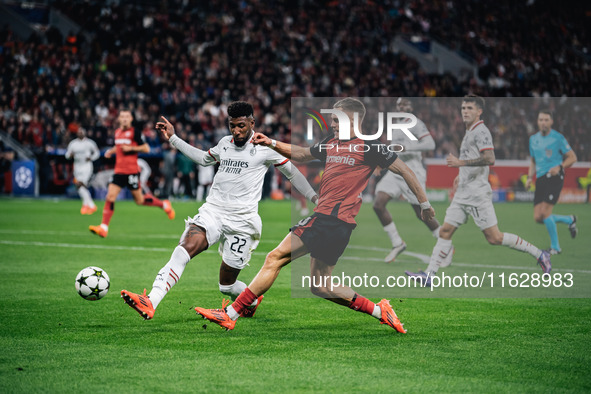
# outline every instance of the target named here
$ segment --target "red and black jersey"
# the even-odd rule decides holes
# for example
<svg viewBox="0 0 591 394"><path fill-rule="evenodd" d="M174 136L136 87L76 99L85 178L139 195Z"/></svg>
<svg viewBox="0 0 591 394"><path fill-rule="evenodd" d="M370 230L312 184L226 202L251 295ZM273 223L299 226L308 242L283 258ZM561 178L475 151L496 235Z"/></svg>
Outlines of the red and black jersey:
<svg viewBox="0 0 591 394"><path fill-rule="evenodd" d="M116 161L114 170L115 174L120 174L127 175L139 173L139 168L137 163L138 153L136 152L129 152L127 153L123 152L122 147L124 145L139 146L145 143L140 130L136 130L132 127L125 130L119 128L115 132Z"/></svg>
<svg viewBox="0 0 591 394"><path fill-rule="evenodd" d="M355 224L354 218L359 212L362 201L361 193L365 189L372 174L376 167L388 168L397 158L397 154L388 150L386 145L377 143L371 144L357 138L349 140L340 140L331 136L310 148L312 155L325 163L325 168L319 188L319 201L315 212L336 217L344 222Z"/></svg>

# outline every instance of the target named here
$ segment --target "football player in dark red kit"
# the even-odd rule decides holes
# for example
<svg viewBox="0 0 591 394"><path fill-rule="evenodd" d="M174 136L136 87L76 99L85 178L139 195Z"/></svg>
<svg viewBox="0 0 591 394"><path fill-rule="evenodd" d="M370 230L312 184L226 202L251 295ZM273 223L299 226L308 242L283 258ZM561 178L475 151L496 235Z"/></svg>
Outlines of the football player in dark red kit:
<svg viewBox="0 0 591 394"><path fill-rule="evenodd" d="M266 146L295 161L307 161L318 159L325 163L325 170L320 184L318 204L312 216L299 222L277 247L268 254L263 266L251 283L230 306L223 305L223 309L195 308L198 314L228 330L233 329L240 312L271 287L282 268L294 260L310 252L311 260L312 293L333 302L370 315L401 333L406 332L387 299L382 299L377 305L347 286L331 286L332 281L325 279L331 277L335 265L347 246L352 231L356 225L355 218L359 211L362 203L361 195L376 167L382 167L402 176L419 201L423 220L428 221L436 214L427 199L426 194L416 176L402 160L397 159L397 154L388 150L384 145L369 144L358 138L346 140L339 139L339 118L333 114L331 125L334 134L312 147L301 147L273 140L260 133L254 134L254 143ZM362 102L352 98L345 98L334 104L334 108L344 112L349 117L351 131L355 125L359 131L366 111ZM358 115L355 121L354 113Z"/></svg>
<svg viewBox="0 0 591 394"><path fill-rule="evenodd" d="M148 153L150 149L149 145L142 140L141 130L135 130L132 126L133 117L130 110L121 110L118 117L119 127L115 132L115 146L106 151L104 156L109 159L114 153L116 159L114 173L112 178L109 184L105 204L103 210L102 221L100 225L94 226L89 226L89 230L103 238L107 236L109 223L114 212L114 207L116 199L123 187L129 188L136 204L162 208L171 220L175 218L175 212L168 200L162 201L152 195L144 195L140 187L139 180L139 167L137 162L139 153Z"/></svg>

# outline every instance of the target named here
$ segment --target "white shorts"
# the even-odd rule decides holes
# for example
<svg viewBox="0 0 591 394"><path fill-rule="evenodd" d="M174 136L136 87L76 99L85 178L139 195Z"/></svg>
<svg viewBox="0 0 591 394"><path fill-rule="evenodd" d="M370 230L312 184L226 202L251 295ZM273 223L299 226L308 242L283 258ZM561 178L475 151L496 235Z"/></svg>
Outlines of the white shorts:
<svg viewBox="0 0 591 394"><path fill-rule="evenodd" d="M93 174L93 170L92 163L90 166L86 165L80 165L74 166L74 170L73 173L75 180L87 186Z"/></svg>
<svg viewBox="0 0 591 394"><path fill-rule="evenodd" d="M498 223L496 215L492 201L483 202L478 205L471 205L463 204L452 201L452 202L446 211L444 222L452 225L456 228L467 222L468 216L472 216L476 225L480 228L481 231L494 226Z"/></svg>
<svg viewBox="0 0 591 394"><path fill-rule="evenodd" d="M201 207L198 214L184 221L187 228L191 223L206 229L206 236L209 246L214 244L219 241L219 246L218 250L224 262L232 268L243 269L248 263L251 257L251 252L255 250L258 245L261 236L262 228L262 222L257 212L245 215L230 214L205 202Z"/></svg>
<svg viewBox="0 0 591 394"><path fill-rule="evenodd" d="M410 189L403 178L400 176L388 171L381 179L376 186L375 193L382 191L387 194L392 198L398 198L399 196L403 196L405 200L414 205L420 205L415 195ZM416 169L415 174L424 190L425 189L426 183L426 171L423 169Z"/></svg>

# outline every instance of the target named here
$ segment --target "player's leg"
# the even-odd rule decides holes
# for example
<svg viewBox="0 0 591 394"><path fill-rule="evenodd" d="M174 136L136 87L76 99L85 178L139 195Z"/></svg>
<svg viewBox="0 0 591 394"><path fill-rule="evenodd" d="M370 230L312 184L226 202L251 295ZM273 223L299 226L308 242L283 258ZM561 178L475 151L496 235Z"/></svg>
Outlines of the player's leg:
<svg viewBox="0 0 591 394"><path fill-rule="evenodd" d="M207 319L229 330L234 328L235 322L245 309L249 307L252 303L266 292L271 287L278 275L282 267L290 263L292 259L296 259L308 253L308 250L300 238L291 232L290 232L278 246L267 255L264 264L250 284L237 298L231 305L224 309L207 309L199 307L195 308L197 313Z"/></svg>
<svg viewBox="0 0 591 394"><path fill-rule="evenodd" d="M137 205L151 206L158 207L164 210L164 211L171 220L175 218L175 212L169 200L161 200L151 194L144 195L140 187L139 182L139 176L135 175L129 175L129 184L128 186L130 190L134 200Z"/></svg>
<svg viewBox="0 0 591 394"><path fill-rule="evenodd" d="M219 289L221 293L229 297L233 301L247 288L246 284L238 279L241 269L232 267L223 261L221 262L219 276ZM244 309L242 317L253 317L260 302L265 297L261 295L251 304L249 308Z"/></svg>
<svg viewBox="0 0 591 394"><path fill-rule="evenodd" d="M353 310L368 314L379 320L381 324L388 324L389 326L402 333L406 333L396 314L390 305L388 300L383 299L377 304L359 294L349 287L342 285L333 283L332 278L332 274L335 264L328 264L317 258L311 258L311 292L317 296L340 305L346 306Z"/></svg>
<svg viewBox="0 0 591 394"><path fill-rule="evenodd" d="M386 232L391 241L392 249L384 259L385 262L390 263L394 261L398 255L406 249L406 245L399 234L396 226L387 208L387 204L392 198L392 196L384 191L377 190L375 197L373 207L374 211L379 219L384 231Z"/></svg>
<svg viewBox="0 0 591 394"><path fill-rule="evenodd" d="M551 245L550 250L551 254L557 254L561 252L556 224L557 215L552 214L553 207L557 203L564 181L562 176L543 176L536 179L536 189L534 197L534 218L536 222L544 224L550 237ZM571 224L575 222L574 217L559 217L558 220L563 220L568 224L571 231L571 236L576 236L576 227L571 229Z"/></svg>
<svg viewBox="0 0 591 394"><path fill-rule="evenodd" d="M175 284L179 281L185 269L187 264L192 258L208 248L207 233L205 229L194 224L188 223L185 230L182 235L178 245L174 250L168 262L158 273L154 281L152 289L147 297L145 289L143 295L132 293L126 290L121 291L122 298L143 317L147 320L152 318L158 305Z"/></svg>
<svg viewBox="0 0 591 394"><path fill-rule="evenodd" d="M102 237L106 237L108 233L108 227L111 219L114 213L114 208L117 197L122 190L122 186L118 182L116 173L113 178L113 182L109 183L102 214L102 220L100 226L89 226L89 230L94 233Z"/></svg>
<svg viewBox="0 0 591 394"><path fill-rule="evenodd" d="M405 274L420 281L422 285L427 286L430 284L430 277L435 275L440 268L450 266L454 251L454 248L451 239L457 228L466 222L468 217L465 206L452 201L446 212L444 223L440 228L439 232L439 236L432 252L427 269L416 272L405 271Z"/></svg>
<svg viewBox="0 0 591 394"><path fill-rule="evenodd" d="M220 212L220 217L222 233L219 243L219 251L222 256L222 263L220 267L219 284L219 288L222 293L229 296L234 301L248 287L244 282L237 280L239 273L246 267L250 260L252 253L258 245L262 229L262 222L260 216L254 213L245 217L241 216L235 217ZM252 317L263 298L260 294L241 314L242 317Z"/></svg>
<svg viewBox="0 0 591 394"><path fill-rule="evenodd" d="M541 250L527 241L516 235L511 233L503 233L499 230L496 215L492 201L488 201L476 207L471 207L471 213L476 225L480 228L488 242L492 245L502 245L523 252L528 253L534 257L545 273L551 271L550 253Z"/></svg>
<svg viewBox="0 0 591 394"><path fill-rule="evenodd" d="M561 252L561 248L559 242L556 221L554 216L552 212L554 205L548 202L542 201L534 206L534 218L537 223L543 223L545 226L549 235L551 243L551 249L554 253L552 254L557 254Z"/></svg>

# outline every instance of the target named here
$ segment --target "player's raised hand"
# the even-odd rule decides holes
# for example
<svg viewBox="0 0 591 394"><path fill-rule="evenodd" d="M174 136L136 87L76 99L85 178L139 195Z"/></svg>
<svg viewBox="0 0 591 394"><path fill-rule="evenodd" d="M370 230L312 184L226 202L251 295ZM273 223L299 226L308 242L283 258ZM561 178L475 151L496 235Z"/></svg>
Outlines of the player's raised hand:
<svg viewBox="0 0 591 394"><path fill-rule="evenodd" d="M268 146L271 145L271 139L263 134L258 132L255 132L253 136L253 144L258 145Z"/></svg>
<svg viewBox="0 0 591 394"><path fill-rule="evenodd" d="M423 210L421 210L421 218L424 222L428 222L429 221L435 217L435 211L432 206L427 209Z"/></svg>
<svg viewBox="0 0 591 394"><path fill-rule="evenodd" d="M163 116L161 116L161 121L157 122L155 128L162 133L166 140L169 140L170 137L175 134L175 130L173 125Z"/></svg>
<svg viewBox="0 0 591 394"><path fill-rule="evenodd" d="M450 153L446 158L446 160L448 167L459 167L462 165L462 161L460 160L452 154Z"/></svg>

